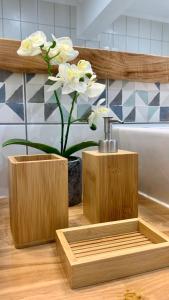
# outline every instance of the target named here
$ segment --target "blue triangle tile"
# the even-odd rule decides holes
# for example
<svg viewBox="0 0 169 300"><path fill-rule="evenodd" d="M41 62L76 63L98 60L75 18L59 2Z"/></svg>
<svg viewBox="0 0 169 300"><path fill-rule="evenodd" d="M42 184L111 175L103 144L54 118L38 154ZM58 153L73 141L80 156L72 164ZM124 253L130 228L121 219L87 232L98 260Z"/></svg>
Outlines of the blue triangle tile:
<svg viewBox="0 0 169 300"><path fill-rule="evenodd" d="M5 84L3 84L3 85L0 89L0 103L4 103L5 101Z"/></svg>
<svg viewBox="0 0 169 300"><path fill-rule="evenodd" d="M91 105L89 104L80 104L78 105L77 106L77 118L82 118L80 119L87 120L89 116L89 115L91 112Z"/></svg>
<svg viewBox="0 0 169 300"><path fill-rule="evenodd" d="M122 106L112 106L111 108L112 110L117 116L121 121L123 118L122 110Z"/></svg>

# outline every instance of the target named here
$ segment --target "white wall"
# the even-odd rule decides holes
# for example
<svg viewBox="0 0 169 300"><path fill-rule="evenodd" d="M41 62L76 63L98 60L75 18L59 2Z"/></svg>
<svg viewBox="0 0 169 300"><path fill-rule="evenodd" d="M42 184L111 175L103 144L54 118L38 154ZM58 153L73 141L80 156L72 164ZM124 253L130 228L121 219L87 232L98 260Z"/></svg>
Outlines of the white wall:
<svg viewBox="0 0 169 300"><path fill-rule="evenodd" d="M169 55L169 24L148 20L124 16L119 17L106 32L101 33L95 40L85 40L76 38L76 8L67 5L50 3L45 1L35 0L0 0L0 37L15 39L22 39L37 29L43 30L49 37L50 33L54 33L58 36L71 36L75 44L80 46L115 49L116 50L145 53L150 53L160 55Z"/></svg>

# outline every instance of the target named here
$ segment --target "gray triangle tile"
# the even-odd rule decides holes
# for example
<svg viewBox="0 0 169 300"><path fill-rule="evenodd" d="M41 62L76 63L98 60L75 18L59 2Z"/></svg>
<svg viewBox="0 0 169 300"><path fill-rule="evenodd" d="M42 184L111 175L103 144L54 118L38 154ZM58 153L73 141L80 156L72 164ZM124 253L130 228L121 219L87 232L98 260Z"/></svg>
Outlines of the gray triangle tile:
<svg viewBox="0 0 169 300"><path fill-rule="evenodd" d="M155 84L158 89L160 90L160 82L156 82Z"/></svg>
<svg viewBox="0 0 169 300"><path fill-rule="evenodd" d="M152 100L149 104L149 106L159 106L160 104L160 93L158 93Z"/></svg>
<svg viewBox="0 0 169 300"><path fill-rule="evenodd" d="M20 86L19 88L15 90L13 94L11 95L9 99L6 99L6 103L8 102L23 103L23 86Z"/></svg>
<svg viewBox="0 0 169 300"><path fill-rule="evenodd" d="M57 108L57 104L55 103L45 103L44 106L44 117L46 122L47 120L55 110Z"/></svg>
<svg viewBox="0 0 169 300"><path fill-rule="evenodd" d="M23 103L8 102L7 101L6 105L11 108L13 112L15 112L23 121L24 119L24 107Z"/></svg>
<svg viewBox="0 0 169 300"><path fill-rule="evenodd" d="M135 122L135 116L136 114L135 107L134 107L127 117L124 119L124 122Z"/></svg>
<svg viewBox="0 0 169 300"><path fill-rule="evenodd" d="M0 82L5 82L9 76L10 76L14 73L8 71L2 70L0 70Z"/></svg>
<svg viewBox="0 0 169 300"><path fill-rule="evenodd" d="M33 73L27 73L26 76L26 80L27 84L34 76L35 78L35 74Z"/></svg>
<svg viewBox="0 0 169 300"><path fill-rule="evenodd" d="M122 88L115 97L110 103L110 107L112 107L114 105L122 105Z"/></svg>
<svg viewBox="0 0 169 300"><path fill-rule="evenodd" d="M28 102L31 103L44 103L44 86L42 86L29 100Z"/></svg>

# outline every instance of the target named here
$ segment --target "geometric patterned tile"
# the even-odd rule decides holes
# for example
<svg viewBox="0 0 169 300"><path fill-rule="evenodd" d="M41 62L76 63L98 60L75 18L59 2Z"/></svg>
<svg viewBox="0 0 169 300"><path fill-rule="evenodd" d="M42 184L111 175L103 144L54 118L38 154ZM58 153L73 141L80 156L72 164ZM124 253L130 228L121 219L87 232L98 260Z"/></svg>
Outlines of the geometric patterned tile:
<svg viewBox="0 0 169 300"><path fill-rule="evenodd" d="M139 82L135 82L135 90L138 91L136 90L144 91L148 91L150 89L149 84L150 83Z"/></svg>
<svg viewBox="0 0 169 300"><path fill-rule="evenodd" d="M135 105L138 106L147 106L148 104L148 92L146 91L141 90L137 90L135 96Z"/></svg>
<svg viewBox="0 0 169 300"><path fill-rule="evenodd" d="M128 107L123 106L123 121L127 123L128 122L135 122L135 115L136 111L135 113L135 108L134 106Z"/></svg>
<svg viewBox="0 0 169 300"><path fill-rule="evenodd" d="M158 91L149 91L148 94L148 105L153 106L159 106L160 104L160 92Z"/></svg>
<svg viewBox="0 0 169 300"><path fill-rule="evenodd" d="M115 116L116 117L120 119L121 120L123 120L123 115L122 106L110 106L111 109Z"/></svg>
<svg viewBox="0 0 169 300"><path fill-rule="evenodd" d="M160 107L156 106L149 106L148 109L148 120L146 121L151 122L159 122L160 120Z"/></svg>
<svg viewBox="0 0 169 300"><path fill-rule="evenodd" d="M0 73L0 123L22 123L24 120L24 104L23 85L23 74L18 74L6 71L1 70Z"/></svg>
<svg viewBox="0 0 169 300"><path fill-rule="evenodd" d="M148 120L148 106L137 106L135 107L136 111L135 122L146 123Z"/></svg>
<svg viewBox="0 0 169 300"><path fill-rule="evenodd" d="M123 88L122 93L122 105L126 107L135 106L135 91L131 90L124 90Z"/></svg>
<svg viewBox="0 0 169 300"><path fill-rule="evenodd" d="M160 107L160 122L165 121L163 122L169 121L169 107Z"/></svg>
<svg viewBox="0 0 169 300"><path fill-rule="evenodd" d="M160 92L156 93L152 98L152 95L148 95L151 96L149 97L149 101L147 102L149 102L149 106L159 106L160 104ZM152 91L151 93L153 93ZM151 101L150 99L151 98Z"/></svg>
<svg viewBox="0 0 169 300"><path fill-rule="evenodd" d="M24 113L23 104L12 103L10 106L10 104L0 103L0 124L9 123L23 123L24 119Z"/></svg>
<svg viewBox="0 0 169 300"><path fill-rule="evenodd" d="M36 74L38 75L30 74L26 74L26 90L27 108L28 118L29 122L38 123L38 122L51 123L60 123L60 116L59 111L55 97L53 92L48 92L50 84L49 84L47 76L42 74ZM89 106L97 104L100 98L106 98L106 90L98 97L96 97L91 100L87 99L86 100L79 97L77 102L74 106L73 114L71 119L75 119L79 118L79 115L87 118L89 111ZM61 98L61 104L63 113L64 121L67 122L69 114L71 107L72 100L71 96L67 95L61 96L61 89L60 88L57 92L59 99ZM105 84L107 82L104 80L97 81ZM77 104L78 106L78 114L77 111ZM80 105L83 107L80 109ZM39 114L38 112L39 109Z"/></svg>
<svg viewBox="0 0 169 300"><path fill-rule="evenodd" d="M110 92L109 93L109 103L110 107L114 105L122 105L122 89L118 90L119 89L114 89Z"/></svg>
<svg viewBox="0 0 169 300"><path fill-rule="evenodd" d="M161 91L160 92L160 106L164 106L165 107L169 106L169 90L163 90Z"/></svg>

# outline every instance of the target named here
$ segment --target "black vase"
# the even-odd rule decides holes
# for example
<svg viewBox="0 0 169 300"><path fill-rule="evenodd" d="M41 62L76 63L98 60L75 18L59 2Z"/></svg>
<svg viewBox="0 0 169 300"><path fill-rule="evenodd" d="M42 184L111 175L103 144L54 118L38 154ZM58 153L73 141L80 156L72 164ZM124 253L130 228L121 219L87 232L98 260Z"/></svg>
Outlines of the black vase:
<svg viewBox="0 0 169 300"><path fill-rule="evenodd" d="M72 156L68 158L68 183L69 201L69 206L73 206L78 204L81 202L82 194L82 161L80 157L76 157Z"/></svg>

